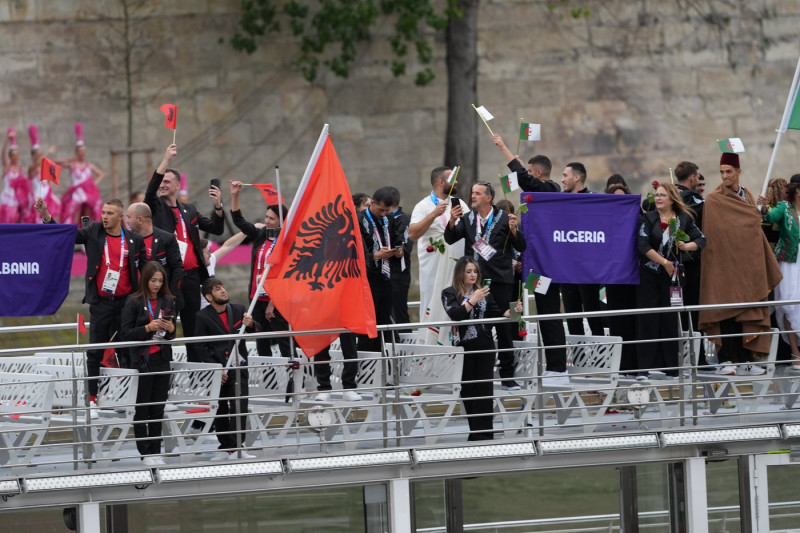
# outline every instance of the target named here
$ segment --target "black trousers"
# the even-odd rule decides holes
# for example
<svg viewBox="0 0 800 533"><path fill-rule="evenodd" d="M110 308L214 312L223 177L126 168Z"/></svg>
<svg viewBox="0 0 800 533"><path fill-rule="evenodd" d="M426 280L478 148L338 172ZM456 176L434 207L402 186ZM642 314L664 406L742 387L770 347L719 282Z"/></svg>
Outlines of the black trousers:
<svg viewBox="0 0 800 533"><path fill-rule="evenodd" d="M645 268L640 268L640 283L637 299L638 307L642 308L665 307L670 308L670 279L665 273L655 273ZM652 369L677 366L679 345L677 340L663 340L658 342L637 345L638 363L638 369L644 371ZM673 312L637 315L637 332L639 340L647 340L669 338L675 338L679 336L678 323L678 314ZM665 372L669 375L677 375L677 369Z"/></svg>
<svg viewBox="0 0 800 533"><path fill-rule="evenodd" d="M750 362L752 358L749 350L744 347L743 342L743 337L723 337L721 340L722 346L718 358L718 362L721 363L729 361L735 364L741 364ZM733 318L720 321L720 333L724 335L743 334L742 325Z"/></svg>
<svg viewBox="0 0 800 533"><path fill-rule="evenodd" d="M390 323L390 318L393 302L393 295L392 284L390 280L379 275L369 275L368 280L372 295L377 325L384 325ZM380 335L372 339L363 334L359 334L357 338L358 351L366 351L381 352L381 344ZM391 343L391 335L385 331L384 338L387 343Z"/></svg>
<svg viewBox="0 0 800 533"><path fill-rule="evenodd" d="M632 310L630 315L620 315L609 317L609 328L611 336L619 336L624 341L635 341L637 338L636 329L637 285L620 285L612 284L606 286L607 292L608 310ZM637 348L635 344L622 344L622 353L620 371L636 370L638 366L637 361Z"/></svg>
<svg viewBox="0 0 800 533"><path fill-rule="evenodd" d="M273 331L288 331L289 327L288 323L282 315L275 309L273 319L268 319L264 316L268 305L267 301L257 301L254 307L253 314L254 320L258 322L262 332ZM264 357L271 357L272 353L271 348L273 344L278 346L282 357L291 357L291 349L290 336L275 339L261 338L256 340L258 355Z"/></svg>
<svg viewBox="0 0 800 533"><path fill-rule="evenodd" d="M561 284L561 291L565 313L569 313L592 312L601 310L599 295L600 286L595 284ZM577 318L567 319L568 330L571 335L586 335L583 323L583 319ZM598 336L604 335L604 321L598 317L593 317L587 319L593 335Z"/></svg>
<svg viewBox="0 0 800 533"><path fill-rule="evenodd" d="M562 346L558 348L549 348L545 349L546 363L546 371L566 372L567 359L566 338L562 319L539 321L539 326L544 346ZM534 293L537 314L557 314L561 312L560 285L552 282L546 294Z"/></svg>
<svg viewBox="0 0 800 533"><path fill-rule="evenodd" d="M215 422L215 426L220 450L237 450L237 443L236 422L238 417L240 427L241 442L244 443L247 424L248 397L249 393L248 382L248 373L246 369L237 370L229 369L227 382L221 385L219 405ZM238 379L241 383L240 396L237 400L235 384Z"/></svg>
<svg viewBox="0 0 800 533"><path fill-rule="evenodd" d="M464 350L461 397L468 419L468 423L470 430L469 441L486 440L493 440L493 370L495 358L494 346L492 341L484 337L480 337L463 344Z"/></svg>
<svg viewBox="0 0 800 533"><path fill-rule="evenodd" d="M353 389L357 388L356 380L358 372L358 367L356 343L356 335L352 333L344 333L340 335L341 348L344 360L342 375L342 385L344 389ZM319 391L330 391L332 388L330 380L331 372L330 365L326 364L331 360L329 348L326 348L314 356L314 372L317 379Z"/></svg>
<svg viewBox="0 0 800 533"><path fill-rule="evenodd" d="M161 454L161 439L165 405L168 395L170 380L170 374L162 374L140 373L139 377L134 420L134 432L137 449L141 455ZM169 362L162 357L162 351L149 355L149 365L152 372L168 372L170 368ZM153 403L153 405L141 405L141 404Z"/></svg>
<svg viewBox="0 0 800 533"><path fill-rule="evenodd" d="M201 283L198 269L192 269L185 272L182 284L183 301L184 305L180 312L181 321L184 337L193 337L195 332L196 314L200 309L201 287ZM202 362L196 347L197 343L187 343L187 362Z"/></svg>
<svg viewBox="0 0 800 533"><path fill-rule="evenodd" d="M408 294L410 286L410 276L404 273L395 275L393 272L392 285L393 299L391 316L395 324L402 324L410 322L408 310ZM410 329L395 330L395 331L405 333L411 333Z"/></svg>
<svg viewBox="0 0 800 533"><path fill-rule="evenodd" d="M89 310L90 314L90 343L106 343L114 336L114 340L119 340L119 331L121 323L121 316L127 296L101 297L98 303L90 304ZM98 349L87 351L87 374L89 378L98 378L104 350ZM131 368L127 349L118 349L117 353L121 368ZM89 379L88 388L90 396L96 396L98 389L98 379Z"/></svg>
<svg viewBox="0 0 800 533"><path fill-rule="evenodd" d="M495 328L497 339L497 346L500 351L498 356L499 364L499 374L501 378L513 378L514 372L513 340L517 333L517 326L513 323L497 324ZM498 306L503 312L509 309L509 305L512 300L516 300L515 288L513 283L504 283L493 280L490 288L493 299Z"/></svg>

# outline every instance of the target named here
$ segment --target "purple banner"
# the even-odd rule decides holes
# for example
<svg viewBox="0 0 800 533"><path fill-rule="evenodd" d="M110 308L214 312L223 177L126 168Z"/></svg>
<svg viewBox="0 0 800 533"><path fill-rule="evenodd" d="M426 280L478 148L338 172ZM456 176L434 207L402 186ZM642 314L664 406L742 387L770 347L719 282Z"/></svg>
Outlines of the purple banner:
<svg viewBox="0 0 800 533"><path fill-rule="evenodd" d="M521 203L527 204L528 212L521 216L523 230L527 243L527 248L523 255L523 280L530 271L550 278L557 283L620 284L638 284L639 280L636 244L636 233L638 229L641 197L636 195L583 194L567 193L521 193Z"/></svg>
<svg viewBox="0 0 800 533"><path fill-rule="evenodd" d="M69 292L70 271L77 229L76 225L58 224L0 224L0 301L4 302L0 310L0 316L33 316L52 315L57 311Z"/></svg>

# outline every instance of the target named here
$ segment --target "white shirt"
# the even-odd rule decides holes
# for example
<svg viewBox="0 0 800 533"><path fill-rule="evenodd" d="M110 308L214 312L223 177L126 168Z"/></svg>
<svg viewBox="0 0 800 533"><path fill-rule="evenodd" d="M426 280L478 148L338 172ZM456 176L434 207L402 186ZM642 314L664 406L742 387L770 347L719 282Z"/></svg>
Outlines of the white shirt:
<svg viewBox="0 0 800 533"><path fill-rule="evenodd" d="M449 258L460 259L464 254L464 244L463 240L451 245L445 244L447 251L443 254L437 251L427 252L427 248L430 244L430 237L435 241L440 239L444 242L444 231L450 216L451 205L448 200L440 200L448 203L444 214L436 218L428 229L418 240L416 245L418 257L420 297L420 319L424 319L425 312L432 298L440 261L446 261L450 267L439 274L449 276L444 287L452 285L452 274L456 263ZM409 224L419 223L432 212L436 206L429 195L414 206ZM462 209L466 214L468 207L464 201L460 200ZM441 301L441 295L437 293L436 298Z"/></svg>

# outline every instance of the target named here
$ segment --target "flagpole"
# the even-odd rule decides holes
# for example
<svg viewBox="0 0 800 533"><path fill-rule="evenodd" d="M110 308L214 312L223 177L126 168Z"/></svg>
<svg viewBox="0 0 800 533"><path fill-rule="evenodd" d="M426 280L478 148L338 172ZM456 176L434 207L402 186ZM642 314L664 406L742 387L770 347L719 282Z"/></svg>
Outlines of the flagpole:
<svg viewBox="0 0 800 533"><path fill-rule="evenodd" d="M488 124L488 123L484 117L483 117L474 104L472 104L473 109L478 113L481 119L482 120L489 131L491 135L495 135L491 129Z"/></svg>
<svg viewBox="0 0 800 533"><path fill-rule="evenodd" d="M279 166L276 164L275 169L276 187L278 196L277 200L278 204L279 219L280 227L283 228L283 211L281 208L282 204L281 187L280 181Z"/></svg>
<svg viewBox="0 0 800 533"><path fill-rule="evenodd" d="M518 143L516 153L515 155L519 156L520 147L521 139L521 135L522 134L518 135ZM524 121L524 117L520 117L520 129Z"/></svg>
<svg viewBox="0 0 800 533"><path fill-rule="evenodd" d="M790 90L787 99L781 123L777 133L772 155L767 169L765 178L761 192L762 196L766 195L767 187L774 165L776 157L780 144L783 133L786 131L791 113L792 104L795 102L796 93L798 88L798 81L800 78L800 57L798 61Z"/></svg>
<svg viewBox="0 0 800 533"><path fill-rule="evenodd" d="M177 128L176 126L173 130L173 139L172 144L176 144L176 132Z"/></svg>
<svg viewBox="0 0 800 533"><path fill-rule="evenodd" d="M674 175L672 167L670 167L668 168L669 172L671 181L671 184L675 185L674 184Z"/></svg>

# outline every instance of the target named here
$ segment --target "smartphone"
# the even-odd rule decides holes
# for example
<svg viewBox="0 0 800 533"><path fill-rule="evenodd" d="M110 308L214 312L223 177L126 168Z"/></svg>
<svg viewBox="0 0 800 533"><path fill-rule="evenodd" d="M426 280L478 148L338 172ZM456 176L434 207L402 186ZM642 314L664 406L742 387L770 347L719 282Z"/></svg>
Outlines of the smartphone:
<svg viewBox="0 0 800 533"><path fill-rule="evenodd" d="M86 216L82 216L80 219L81 224L81 228L87 228L90 223L90 217Z"/></svg>
<svg viewBox="0 0 800 533"><path fill-rule="evenodd" d="M450 199L452 208L456 208L456 207L460 206L460 202L459 198L455 196L451 196Z"/></svg>
<svg viewBox="0 0 800 533"><path fill-rule="evenodd" d="M210 180L210 186L220 188L220 180L215 178Z"/></svg>
<svg viewBox="0 0 800 533"><path fill-rule="evenodd" d="M491 278L488 278L484 279L484 285L488 288L492 287L491 286L492 279Z"/></svg>
<svg viewBox="0 0 800 533"><path fill-rule="evenodd" d="M172 315L165 315L161 317L161 318L168 321L171 321L173 317Z"/></svg>

